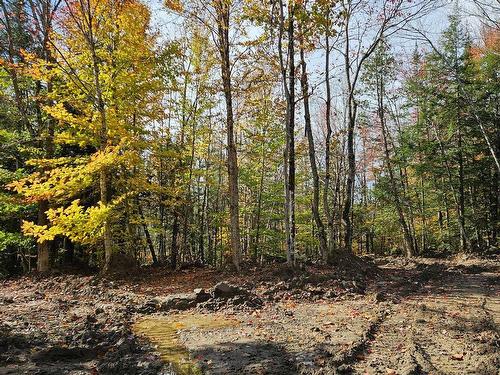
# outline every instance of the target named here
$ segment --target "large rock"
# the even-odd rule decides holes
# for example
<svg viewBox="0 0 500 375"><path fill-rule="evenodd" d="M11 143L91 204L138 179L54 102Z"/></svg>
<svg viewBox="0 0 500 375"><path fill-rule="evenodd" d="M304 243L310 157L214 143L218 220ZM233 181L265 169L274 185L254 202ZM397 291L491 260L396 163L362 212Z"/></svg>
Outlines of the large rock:
<svg viewBox="0 0 500 375"><path fill-rule="evenodd" d="M247 290L238 286L223 281L216 284L210 291L211 298L204 302L197 304L197 308L205 310L216 311L224 308L253 309L261 307L263 303L259 298L251 293Z"/></svg>
<svg viewBox="0 0 500 375"><path fill-rule="evenodd" d="M207 301L210 297L210 295L202 289L196 289L191 293L186 293L176 294L170 295L163 299L158 301L158 309L163 311L176 310L186 310L195 307L199 303Z"/></svg>
<svg viewBox="0 0 500 375"><path fill-rule="evenodd" d="M196 304L196 294L192 293L184 293L180 294L174 294L168 296L160 302L160 310L166 311L171 310L185 310L195 306Z"/></svg>
<svg viewBox="0 0 500 375"><path fill-rule="evenodd" d="M228 283L224 281L218 283L213 287L212 292L212 296L215 298L219 298L226 299L242 295L249 295L248 291L237 286Z"/></svg>

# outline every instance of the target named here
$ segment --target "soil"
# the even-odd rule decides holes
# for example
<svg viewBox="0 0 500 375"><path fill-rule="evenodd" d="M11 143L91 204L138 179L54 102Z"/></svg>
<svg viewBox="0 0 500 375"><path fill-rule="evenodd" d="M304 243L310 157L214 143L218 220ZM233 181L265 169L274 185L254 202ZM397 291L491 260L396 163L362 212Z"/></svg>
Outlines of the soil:
<svg viewBox="0 0 500 375"><path fill-rule="evenodd" d="M200 268L173 272L163 268L142 270L135 275L112 279L95 276L65 275L43 277L31 276L0 282L0 374L341 374L500 374L500 259L477 259L457 258L452 260L387 258L379 259L365 258L358 269L340 272L324 267L309 266L304 270L292 271L281 266L255 267L240 275ZM165 310L161 301L185 301L191 302L176 304Z"/></svg>

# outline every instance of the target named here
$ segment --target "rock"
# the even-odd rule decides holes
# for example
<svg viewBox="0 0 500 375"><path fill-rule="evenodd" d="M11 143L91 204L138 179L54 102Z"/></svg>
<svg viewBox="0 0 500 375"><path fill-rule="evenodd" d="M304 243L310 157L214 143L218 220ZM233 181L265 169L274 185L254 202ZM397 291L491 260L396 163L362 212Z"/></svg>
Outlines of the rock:
<svg viewBox="0 0 500 375"><path fill-rule="evenodd" d="M118 252L112 254L109 265L109 275L128 275L132 272L137 271L139 266L137 262L133 256L124 252ZM109 286L110 288L114 288L114 283L110 281Z"/></svg>
<svg viewBox="0 0 500 375"><path fill-rule="evenodd" d="M197 288L191 293L186 293L174 294L161 298L153 298L144 303L138 310L143 313L152 313L156 311L185 310L192 308L201 303L208 301L212 296L202 288Z"/></svg>
<svg viewBox="0 0 500 375"><path fill-rule="evenodd" d="M211 296L209 296L211 295L202 288L197 288L195 289L194 289L193 293L196 294L196 302L199 303L205 302L209 300Z"/></svg>
<svg viewBox="0 0 500 375"><path fill-rule="evenodd" d="M308 284L305 290L310 293L311 296L317 296L322 295L326 292L325 291L323 288L315 286L309 285Z"/></svg>
<svg viewBox="0 0 500 375"><path fill-rule="evenodd" d="M160 300L156 298L152 298L143 304L138 310L139 311L143 313L152 313L160 309L161 305L161 301Z"/></svg>
<svg viewBox="0 0 500 375"><path fill-rule="evenodd" d="M335 371L336 374L349 374L353 373L353 369L351 365L345 364L341 364L343 365L338 366Z"/></svg>
<svg viewBox="0 0 500 375"><path fill-rule="evenodd" d="M180 294L176 294L170 295L163 299L160 303L159 309L163 311L176 310L186 310L193 307L197 304L197 293L182 293Z"/></svg>
<svg viewBox="0 0 500 375"><path fill-rule="evenodd" d="M201 289L196 290L198 298L201 302L196 305L198 309L204 310L215 311L225 308L231 308L240 310L260 308L263 303L261 299L251 293L247 290L238 286L227 283L223 281L218 283L210 291L210 295Z"/></svg>
<svg viewBox="0 0 500 375"><path fill-rule="evenodd" d="M65 362L73 360L83 360L94 357L95 353L93 349L74 347L76 348L58 347L52 347L40 350L35 352L31 355L31 359L36 363L53 362Z"/></svg>
<svg viewBox="0 0 500 375"><path fill-rule="evenodd" d="M378 303L383 302L387 300L387 295L383 292L376 292L375 294L374 292L373 298L374 302Z"/></svg>
<svg viewBox="0 0 500 375"><path fill-rule="evenodd" d="M323 297L329 299L337 297L338 295L335 291L331 290L327 290L324 294Z"/></svg>
<svg viewBox="0 0 500 375"><path fill-rule="evenodd" d="M455 353L451 355L451 359L455 360L456 361L463 361L464 359L464 353Z"/></svg>
<svg viewBox="0 0 500 375"><path fill-rule="evenodd" d="M248 291L245 290L237 286L228 283L224 281L217 283L213 288L212 292L212 296L215 298L231 298L238 295L249 295Z"/></svg>
<svg viewBox="0 0 500 375"><path fill-rule="evenodd" d="M174 310L186 310L195 306L200 303L206 302L210 299L210 295L204 289L198 288L200 289L195 289L193 293L183 293L170 295L162 300L157 300L153 303L157 306L159 310L165 311ZM151 302L146 303L151 306Z"/></svg>

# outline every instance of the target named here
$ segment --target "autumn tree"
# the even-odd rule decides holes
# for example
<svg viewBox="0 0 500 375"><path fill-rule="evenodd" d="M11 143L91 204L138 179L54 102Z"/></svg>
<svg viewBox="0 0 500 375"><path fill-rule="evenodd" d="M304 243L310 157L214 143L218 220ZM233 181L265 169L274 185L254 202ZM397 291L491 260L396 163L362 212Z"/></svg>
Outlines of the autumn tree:
<svg viewBox="0 0 500 375"><path fill-rule="evenodd" d="M113 253L113 223L117 224L117 212L130 197L137 193L135 185L129 184L119 190L121 184L110 175L121 170L134 174L140 164L140 150L144 147L141 138L146 122L156 117L156 94L160 88L154 76L155 55L152 49L154 41L148 33L149 10L139 2L66 1L61 14L60 32L55 35L51 47L55 61L42 61L33 56L30 74L37 79L53 83L53 89L47 93L48 103L43 108L46 114L56 120L58 124L55 140L59 146L70 145L89 150L89 154L82 156L69 156L33 161L39 165L44 165L44 172L36 173L15 185L16 190L32 200L42 196L55 206L45 212L52 226L34 224L27 222L23 225L25 232L36 237L39 243L53 239L58 235L66 236L75 242L90 243L102 238L104 243L105 269L109 268ZM90 205L93 199L87 195L98 185L99 202Z"/></svg>

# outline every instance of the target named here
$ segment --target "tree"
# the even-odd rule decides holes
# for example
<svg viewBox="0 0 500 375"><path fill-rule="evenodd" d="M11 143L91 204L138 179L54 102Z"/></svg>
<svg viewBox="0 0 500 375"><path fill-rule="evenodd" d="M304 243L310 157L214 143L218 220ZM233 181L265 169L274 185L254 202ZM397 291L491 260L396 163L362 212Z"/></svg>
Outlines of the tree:
<svg viewBox="0 0 500 375"><path fill-rule="evenodd" d="M286 145L284 154L285 168L285 220L287 263L292 266L295 262L295 238L296 234L295 211L295 177L296 173L295 166L295 108L296 104L295 97L295 18L296 6L295 1L292 0L287 3L287 18L285 14L285 5L283 1L279 0L278 5L278 49L279 61L282 79L282 83L287 105L285 120ZM286 61L284 55L283 44L285 33L287 37L287 48Z"/></svg>
<svg viewBox="0 0 500 375"><path fill-rule="evenodd" d="M399 223L404 234L406 252L408 257L412 257L416 255L415 242L410 229L407 218L404 211L400 186L400 182L396 178L389 143L389 131L386 119L386 114L387 110L385 102L387 94L387 82L395 79L394 74L394 58L390 55L388 46L386 42L382 40L378 45L371 58L367 63L364 78L367 83L375 92L375 96L377 104L376 109L382 140L383 147L385 168L388 174L392 198L398 214Z"/></svg>
<svg viewBox="0 0 500 375"><path fill-rule="evenodd" d="M300 21L299 25L301 77L302 98L304 106L304 114L305 130L308 142L309 160L310 161L313 183L312 213L318 232L320 247L320 252L322 260L326 262L328 259L328 248L326 232L320 213L320 181L316 157L314 138L312 128L309 101L310 94L308 78L307 65L305 55L305 50L308 43L308 33L305 31L313 28L308 19L308 11L306 8L306 2L304 2L301 8L298 17Z"/></svg>
<svg viewBox="0 0 500 375"><path fill-rule="evenodd" d="M356 122L358 111L357 89L362 70L367 60L373 53L382 39L388 38L399 30L403 29L409 22L421 17L435 7L436 3L427 0L416 2L409 0L383 0L378 8L370 7L364 0L354 1L341 1L342 11L344 15L343 40L343 48L338 51L343 54L346 86L347 148L348 169L345 192L345 197L342 218L344 229L344 250L348 253L352 253L352 244L353 230L351 218L352 205L355 187L356 162L354 145ZM359 17L365 17L365 23L363 27L358 24ZM369 20L373 18L378 19L374 27ZM354 32L353 27L362 28L362 32Z"/></svg>
<svg viewBox="0 0 500 375"><path fill-rule="evenodd" d="M123 169L133 174L141 162L139 156L142 145L141 137L145 122L157 116L157 94L160 88L158 81L154 78L155 62L152 37L148 34L149 12L145 6L137 2L89 1L65 1L60 29L51 46L55 61L36 60L36 55L32 57L31 75L37 79L52 83L52 90L47 93L48 103L43 108L46 113L58 122L56 141L59 145L72 145L92 151L90 155L39 160L33 162L44 166L44 172L34 174L14 185L17 191L32 199L44 198L60 207L47 209L46 214L53 226L37 225L27 222L23 225L25 232L36 237L39 244L53 239L60 234L76 242L89 243L103 237L105 260L104 270L109 270L113 253L113 233L112 226L118 208L137 192L131 185L118 192L119 183L112 184L111 173ZM92 205L87 193L93 189L98 176L99 203Z"/></svg>
<svg viewBox="0 0 500 375"><path fill-rule="evenodd" d="M235 120L233 110L233 88L231 76L234 66L231 60L231 46L230 39L232 32L231 28L232 24L231 19L236 4L227 0L214 0L208 3L198 2L183 4L179 1L167 2L166 6L175 12L183 14L185 18L193 20L207 30L211 35L219 56L218 62L220 67L221 75L222 91L224 95L226 111L227 160L229 195L229 208L232 258L234 266L239 270L241 259L239 199L238 176L238 161L235 137Z"/></svg>
<svg viewBox="0 0 500 375"><path fill-rule="evenodd" d="M227 138L228 158L227 156L229 183L230 215L231 235L231 245L233 257L233 263L239 272L241 259L240 241L239 208L238 173L237 153L235 144L233 107L232 98L231 70L230 53L230 39L229 41L230 29L231 2L226 0L214 0L214 6L217 23L217 32L218 42L217 46L220 54L220 61L223 89L226 105L226 124Z"/></svg>

